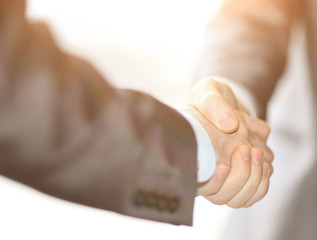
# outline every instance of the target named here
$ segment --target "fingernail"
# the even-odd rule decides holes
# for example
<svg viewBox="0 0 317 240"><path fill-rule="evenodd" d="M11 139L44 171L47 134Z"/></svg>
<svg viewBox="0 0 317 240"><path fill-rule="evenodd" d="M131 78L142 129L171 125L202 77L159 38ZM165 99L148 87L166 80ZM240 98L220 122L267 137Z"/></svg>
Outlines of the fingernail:
<svg viewBox="0 0 317 240"><path fill-rule="evenodd" d="M269 168L268 164L265 163L263 166L263 173L262 174L263 178L267 178L268 177L270 172L270 168Z"/></svg>
<svg viewBox="0 0 317 240"><path fill-rule="evenodd" d="M240 149L240 152L242 156L245 160L250 161L251 155L250 157L251 153L250 147L246 146L242 146Z"/></svg>
<svg viewBox="0 0 317 240"><path fill-rule="evenodd" d="M254 148L252 150L252 158L253 162L259 165L262 163L263 155L261 150Z"/></svg>
<svg viewBox="0 0 317 240"><path fill-rule="evenodd" d="M235 129L236 125L236 120L232 113L228 112L227 113L226 112L220 120L219 119L219 124L221 127L222 128L226 130L231 130Z"/></svg>
<svg viewBox="0 0 317 240"><path fill-rule="evenodd" d="M219 167L217 171L217 179L220 180L226 179L228 176L230 171L230 167L229 167L221 166L223 167Z"/></svg>

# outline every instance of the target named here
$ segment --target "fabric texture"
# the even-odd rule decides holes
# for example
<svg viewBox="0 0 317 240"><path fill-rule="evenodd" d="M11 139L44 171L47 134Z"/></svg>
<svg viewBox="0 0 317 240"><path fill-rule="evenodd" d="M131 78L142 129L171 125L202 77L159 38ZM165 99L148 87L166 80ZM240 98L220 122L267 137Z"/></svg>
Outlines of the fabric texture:
<svg viewBox="0 0 317 240"><path fill-rule="evenodd" d="M98 208L133 216L176 224L192 225L193 205L197 187L197 152L194 132L189 124L178 112L149 96L141 92L114 89L88 62L62 52L58 47L44 23L29 23L24 16L25 0L0 0L0 174L16 180L33 187L43 192L63 199Z"/></svg>

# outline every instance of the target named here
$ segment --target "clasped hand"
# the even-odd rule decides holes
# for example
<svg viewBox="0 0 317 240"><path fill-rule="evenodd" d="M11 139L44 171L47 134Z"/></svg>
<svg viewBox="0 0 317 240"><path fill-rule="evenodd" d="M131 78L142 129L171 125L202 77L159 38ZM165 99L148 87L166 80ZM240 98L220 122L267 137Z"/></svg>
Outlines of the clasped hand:
<svg viewBox="0 0 317 240"><path fill-rule="evenodd" d="M268 191L270 178L273 172L272 163L274 157L272 152L266 145L267 140L270 130L267 124L262 120L251 117L245 108L238 102L229 86L225 84L209 78L201 81L193 88L189 102L190 109L185 110L199 120L209 135L215 151L217 164L215 172L209 180L199 185L197 194L203 196L214 204L225 204L233 208L249 207L264 197Z"/></svg>

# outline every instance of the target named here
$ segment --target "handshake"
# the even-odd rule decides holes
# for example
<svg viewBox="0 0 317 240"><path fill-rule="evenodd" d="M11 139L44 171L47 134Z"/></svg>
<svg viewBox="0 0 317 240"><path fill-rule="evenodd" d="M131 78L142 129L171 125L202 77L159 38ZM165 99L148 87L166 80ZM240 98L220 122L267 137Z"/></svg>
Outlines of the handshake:
<svg viewBox="0 0 317 240"><path fill-rule="evenodd" d="M246 109L236 98L230 87L224 83L213 80L209 78L201 81L196 85L192 91L189 102L189 108L184 109L185 115L189 114L199 121L208 135L212 143L214 149L216 160L216 166L213 176L206 181L199 183L197 195L203 196L211 202L215 204L221 205L225 204L230 207L234 208L249 207L264 197L268 191L270 178L273 172L272 162L274 157L272 151L267 147L266 143L270 130L267 124L262 120L251 117L249 113Z"/></svg>

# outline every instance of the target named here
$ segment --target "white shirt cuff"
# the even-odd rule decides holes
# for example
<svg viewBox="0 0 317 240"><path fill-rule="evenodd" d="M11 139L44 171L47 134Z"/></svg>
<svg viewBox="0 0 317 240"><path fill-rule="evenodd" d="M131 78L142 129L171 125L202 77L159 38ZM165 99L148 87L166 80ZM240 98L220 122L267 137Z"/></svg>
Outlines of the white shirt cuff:
<svg viewBox="0 0 317 240"><path fill-rule="evenodd" d="M233 80L224 77L218 76L211 76L213 75L207 77L223 83L224 83L231 87L236 98L249 112L252 117L257 117L258 115L258 110L256 102L252 94L247 88Z"/></svg>
<svg viewBox="0 0 317 240"><path fill-rule="evenodd" d="M197 181L200 183L204 182L210 179L214 172L216 167L216 158L213 146L207 133L199 121L195 118L189 114L183 111L179 112L185 117L192 127L195 134L197 145L197 158L198 164Z"/></svg>

